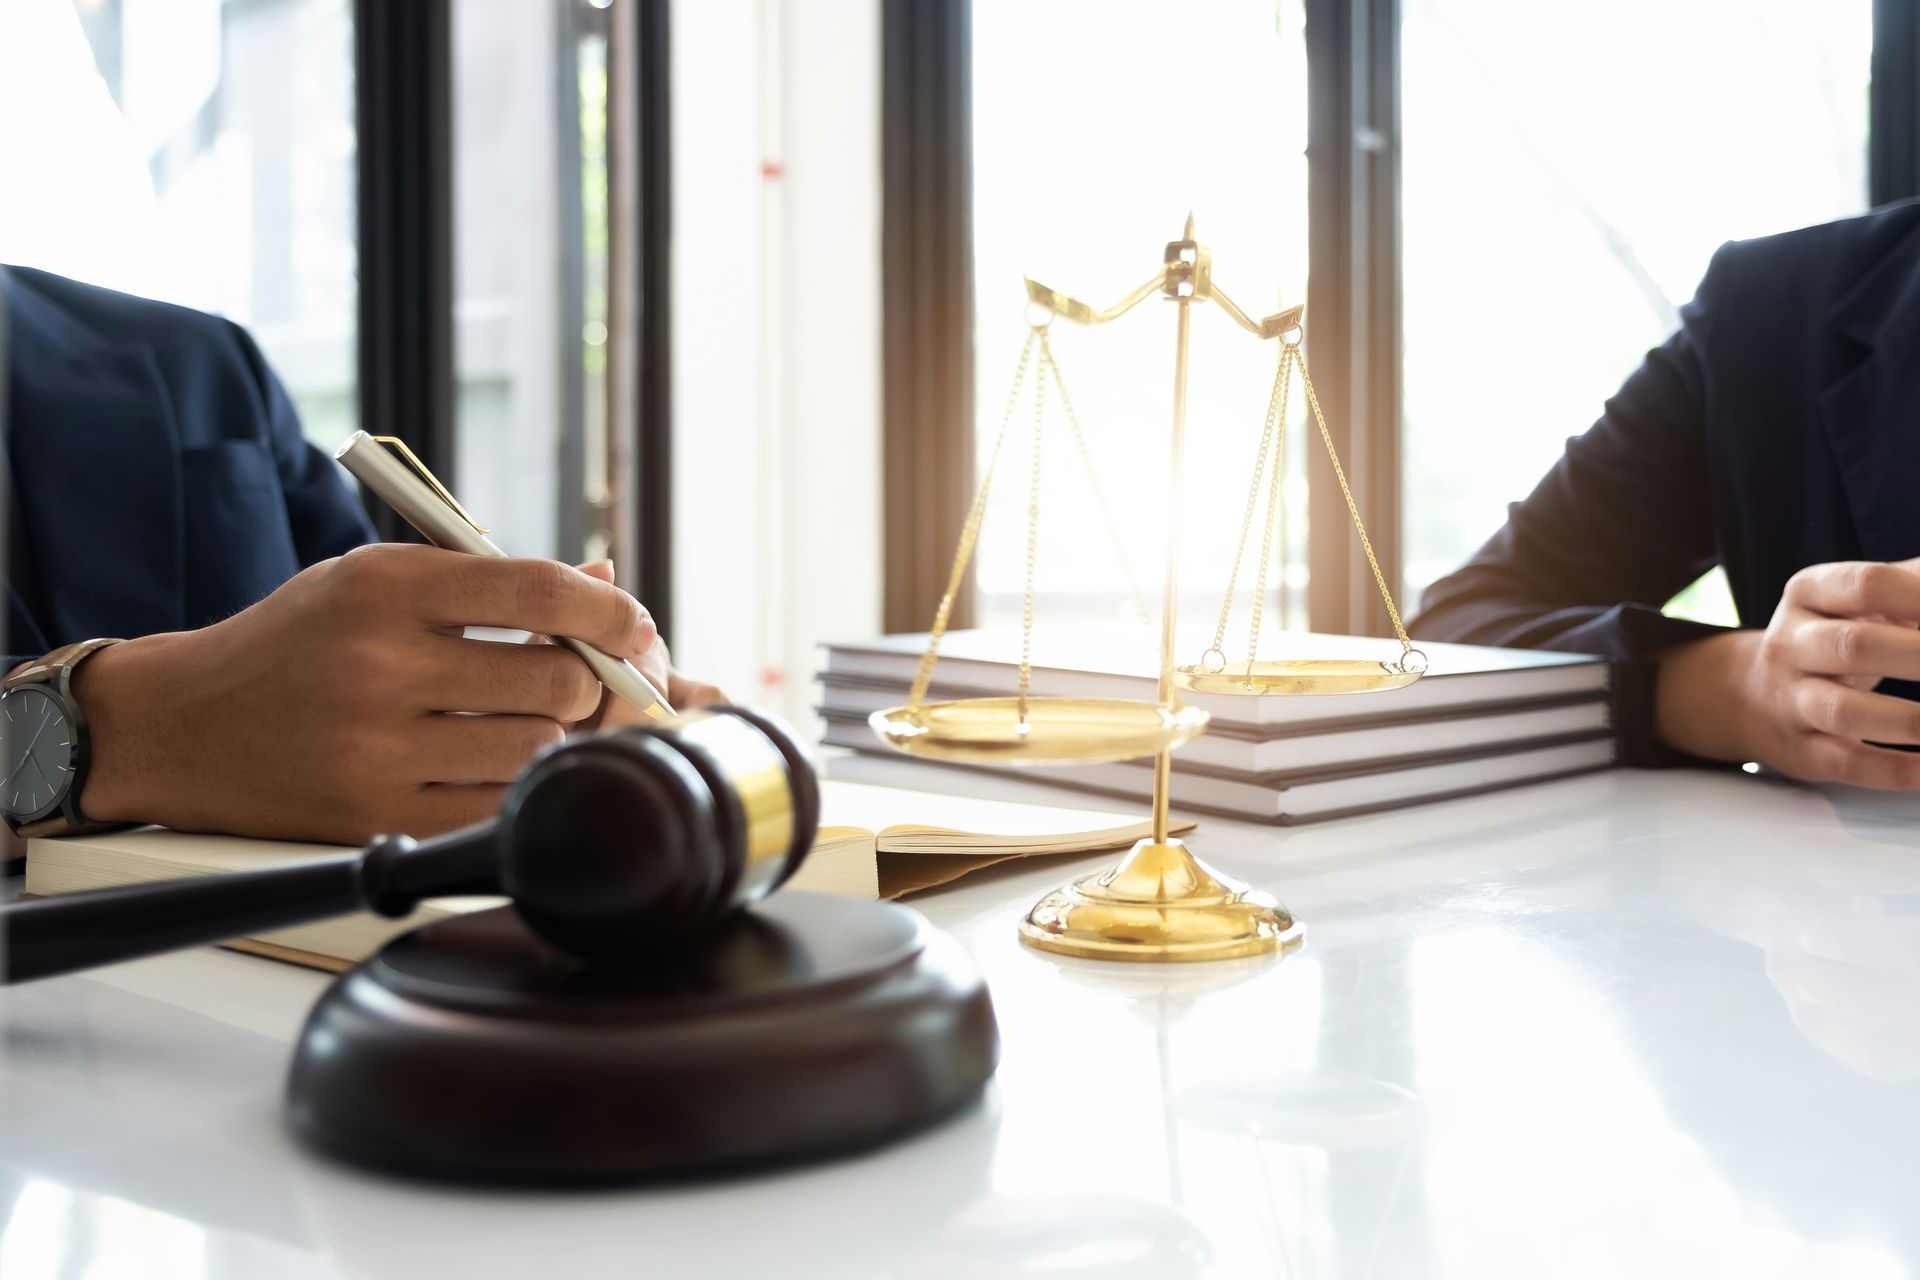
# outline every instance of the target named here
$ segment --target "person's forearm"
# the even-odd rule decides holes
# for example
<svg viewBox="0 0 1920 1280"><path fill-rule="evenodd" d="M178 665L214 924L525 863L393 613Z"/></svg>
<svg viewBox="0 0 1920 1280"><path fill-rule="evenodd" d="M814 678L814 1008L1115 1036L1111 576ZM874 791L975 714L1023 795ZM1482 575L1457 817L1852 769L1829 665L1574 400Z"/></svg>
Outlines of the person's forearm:
<svg viewBox="0 0 1920 1280"><path fill-rule="evenodd" d="M78 799L86 819L101 822L156 822L191 826L190 815L182 808L194 798L169 782L168 773L177 750L167 729L181 720L170 699L186 675L173 670L172 657L188 637L182 633L142 637L104 648L75 670L74 697L87 723L90 757L88 772Z"/></svg>
<svg viewBox="0 0 1920 1280"><path fill-rule="evenodd" d="M1724 629L1664 615L1654 606L1629 602L1606 605L1568 605L1539 584L1477 564L1435 584L1411 628L1416 639L1544 649L1597 655L1613 662L1612 715L1623 764L1657 767L1678 762L1669 754L1675 745L1658 732L1655 699L1660 676L1655 669L1662 656L1710 638L1724 638Z"/></svg>
<svg viewBox="0 0 1920 1280"><path fill-rule="evenodd" d="M1670 748L1702 759L1737 762L1752 758L1753 736L1749 721L1751 706L1744 690L1763 632L1741 629L1676 646L1659 654L1655 706L1655 732L1659 740Z"/></svg>
<svg viewBox="0 0 1920 1280"><path fill-rule="evenodd" d="M1474 563L1431 585L1410 628L1417 639L1586 653L1624 662L1648 662L1679 645L1719 633L1724 629L1662 614L1658 604L1632 600L1568 603L1564 586L1536 581L1510 569Z"/></svg>

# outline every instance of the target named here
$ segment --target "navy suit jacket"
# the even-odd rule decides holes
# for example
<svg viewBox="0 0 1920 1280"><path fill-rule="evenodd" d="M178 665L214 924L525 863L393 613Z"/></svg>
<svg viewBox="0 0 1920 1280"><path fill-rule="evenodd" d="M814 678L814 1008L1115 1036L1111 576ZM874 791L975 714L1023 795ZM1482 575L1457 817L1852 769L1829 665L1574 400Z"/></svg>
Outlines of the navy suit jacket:
<svg viewBox="0 0 1920 1280"><path fill-rule="evenodd" d="M1413 630L1425 638L1595 653L1620 662L1615 716L1628 762L1657 763L1662 754L1652 739L1653 657L1662 649L1716 629L1661 616L1662 604L1712 565L1724 566L1742 626L1765 627L1793 573L1815 563L1861 559L1897 561L1920 553L1920 204L1909 201L1851 219L1725 246L1715 256L1675 335L1652 352L1527 499L1510 507L1508 522L1463 568L1429 588ZM1883 689L1913 698L1920 688L1888 681Z"/></svg>
<svg viewBox="0 0 1920 1280"><path fill-rule="evenodd" d="M69 642L100 636L130 637L206 625L258 601L304 567L373 539L366 515L333 461L304 441L293 406L252 340L236 325L212 316L77 283L36 270L9 268L0 273L6 311L6 431L8 545L6 667Z"/></svg>

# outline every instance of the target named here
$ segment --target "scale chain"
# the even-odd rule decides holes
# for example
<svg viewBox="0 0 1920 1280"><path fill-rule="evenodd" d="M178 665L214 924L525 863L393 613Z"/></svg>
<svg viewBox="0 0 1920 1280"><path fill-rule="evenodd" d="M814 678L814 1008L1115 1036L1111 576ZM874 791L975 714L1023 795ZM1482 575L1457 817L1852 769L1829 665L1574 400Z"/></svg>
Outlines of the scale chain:
<svg viewBox="0 0 1920 1280"><path fill-rule="evenodd" d="M1270 556L1275 539L1275 527L1282 496L1282 483L1285 466L1285 429L1290 389L1291 353L1297 353L1298 347L1284 344L1278 373L1277 406L1269 406L1270 421L1275 437L1272 476L1268 497L1259 568L1251 604L1251 618L1246 677L1251 680L1257 653Z"/></svg>
<svg viewBox="0 0 1920 1280"><path fill-rule="evenodd" d="M992 452L965 521L947 585L936 612L927 647L923 654L909 694L909 707L916 709L923 703L937 659L939 645L947 629L952 607L976 543L984 515L996 466L1006 439L1013 413L1026 377L1038 330L1030 328L1016 367Z"/></svg>
<svg viewBox="0 0 1920 1280"><path fill-rule="evenodd" d="M1042 372L1034 378L1034 418L1031 448L1031 465L1027 521L1025 579L1022 603L1022 647L1018 678L1018 698L1017 709L1019 732L1027 733L1037 558L1037 543L1043 451L1047 378ZM1046 334L1042 329L1040 339L1042 367L1050 363Z"/></svg>
<svg viewBox="0 0 1920 1280"><path fill-rule="evenodd" d="M1284 444L1284 378L1288 367L1284 357L1277 366L1274 388L1270 396L1268 411L1250 481L1234 558L1223 599L1212 646L1207 652L1218 655L1223 665L1225 661L1223 646L1252 519L1276 428L1276 408ZM1283 453L1275 452L1274 463L1276 474L1282 465Z"/></svg>
<svg viewBox="0 0 1920 1280"><path fill-rule="evenodd" d="M1402 661L1413 649L1412 642L1405 629L1363 524L1312 385L1303 351L1296 346L1292 350L1294 360L1298 362L1302 381L1311 410L1373 576L1402 648Z"/></svg>

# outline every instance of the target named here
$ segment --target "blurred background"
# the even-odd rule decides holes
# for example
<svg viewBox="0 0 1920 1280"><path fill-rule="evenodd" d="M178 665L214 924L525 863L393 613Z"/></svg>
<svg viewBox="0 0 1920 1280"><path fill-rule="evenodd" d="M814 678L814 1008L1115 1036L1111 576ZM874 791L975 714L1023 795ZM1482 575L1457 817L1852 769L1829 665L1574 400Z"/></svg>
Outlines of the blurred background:
<svg viewBox="0 0 1920 1280"><path fill-rule="evenodd" d="M1191 210L1223 287L1255 314L1308 300L1307 349L1329 424L1403 610L1486 538L1643 356L1670 332L1716 246L1918 195L1915 15L1906 0L1620 0L1604 6L1465 0L0 0L0 259L228 315L254 331L320 444L361 427L407 438L513 553L615 559L620 576L661 618L683 667L746 698L804 713L818 643L928 624L1026 332L1023 274L1103 306L1151 276ZM1172 315L1151 302L1103 329L1056 328L1054 346L1135 576L1158 583L1172 358ZM1275 365L1275 351L1203 307L1195 323L1182 609L1209 620L1220 604ZM1268 617L1323 632L1386 630L1338 492L1296 393ZM1127 578L1067 436L1051 435L1040 531L1041 621L1122 617ZM977 623L1017 623L1025 568L1025 445L1018 438L987 519L963 616ZM1731 608L1712 574L1669 607L1723 620Z"/></svg>

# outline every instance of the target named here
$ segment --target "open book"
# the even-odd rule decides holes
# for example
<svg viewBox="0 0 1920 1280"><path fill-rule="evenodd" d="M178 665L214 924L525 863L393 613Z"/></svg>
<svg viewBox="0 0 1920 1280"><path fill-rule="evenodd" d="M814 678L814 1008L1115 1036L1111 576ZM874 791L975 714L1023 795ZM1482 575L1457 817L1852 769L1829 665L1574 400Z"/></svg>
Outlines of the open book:
<svg viewBox="0 0 1920 1280"><path fill-rule="evenodd" d="M827 839L866 837L875 849L877 896L893 899L944 884L979 869L1015 858L1086 852L1127 846L1152 834L1148 811L1097 811L985 800L835 780L822 780L823 820L816 852ZM1174 832L1191 831L1193 822L1174 822Z"/></svg>
<svg viewBox="0 0 1920 1280"><path fill-rule="evenodd" d="M787 887L870 898L895 898L946 883L982 867L1025 856L1084 852L1127 845L1150 833L1146 815L1024 805L823 780L823 821L811 853ZM340 857L352 851L339 846L262 840L145 828L91 836L29 841L25 893L47 895L193 876L228 873ZM407 929L457 913L499 905L500 898L476 897L433 900L402 921L362 913L284 929L229 944L238 948L320 968L342 970Z"/></svg>

